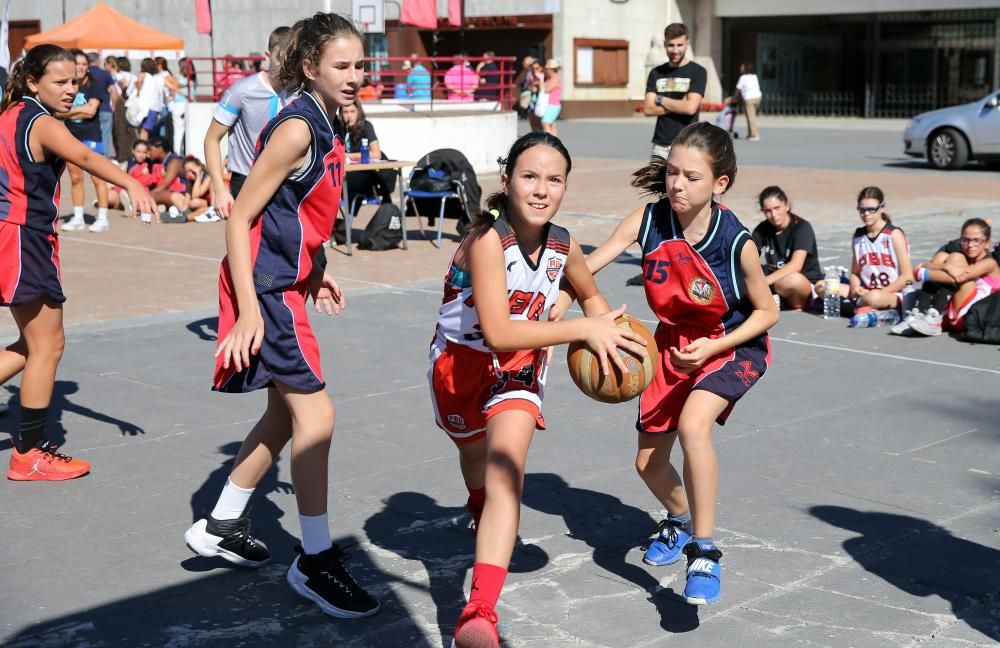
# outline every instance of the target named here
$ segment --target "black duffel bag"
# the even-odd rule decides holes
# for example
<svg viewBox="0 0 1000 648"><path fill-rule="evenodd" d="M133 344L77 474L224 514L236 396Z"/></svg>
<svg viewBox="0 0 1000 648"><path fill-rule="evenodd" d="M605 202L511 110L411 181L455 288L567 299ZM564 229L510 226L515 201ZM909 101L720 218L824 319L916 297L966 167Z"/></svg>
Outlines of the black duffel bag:
<svg viewBox="0 0 1000 648"><path fill-rule="evenodd" d="M962 339L971 342L994 344L1000 344L1000 292L996 292L972 305L964 317L964 328Z"/></svg>

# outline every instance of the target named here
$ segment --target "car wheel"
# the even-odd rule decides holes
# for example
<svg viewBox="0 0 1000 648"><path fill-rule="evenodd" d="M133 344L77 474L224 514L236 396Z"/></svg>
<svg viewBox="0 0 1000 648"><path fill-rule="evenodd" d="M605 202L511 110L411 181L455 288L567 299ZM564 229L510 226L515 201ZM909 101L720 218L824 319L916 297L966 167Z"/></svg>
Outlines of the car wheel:
<svg viewBox="0 0 1000 648"><path fill-rule="evenodd" d="M946 128L933 134L928 142L927 157L932 166L938 169L960 169L967 163L969 156L969 148L963 136L954 129Z"/></svg>

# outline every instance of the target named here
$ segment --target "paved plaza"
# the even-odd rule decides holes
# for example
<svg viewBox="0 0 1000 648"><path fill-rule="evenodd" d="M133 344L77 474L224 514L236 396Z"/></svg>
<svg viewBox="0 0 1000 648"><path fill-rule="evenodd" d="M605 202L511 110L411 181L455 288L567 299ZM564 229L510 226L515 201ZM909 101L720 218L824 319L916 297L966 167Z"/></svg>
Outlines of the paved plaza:
<svg viewBox="0 0 1000 648"><path fill-rule="evenodd" d="M224 249L222 225L142 226L113 215L111 233L63 236L67 344L50 416L50 433L71 453L94 463L93 474L64 484L0 482L0 647L248 646L447 647L466 589L475 551L455 449L434 423L426 380L427 353L454 235L437 251L409 219L411 250L345 255L329 249L330 269L347 291L348 309L337 319L313 318L337 419L330 472L330 514L335 540L348 547L354 574L382 599L382 612L364 620L337 621L297 598L283 580L299 533L286 451L252 499L254 532L270 546L275 561L258 571L228 569L225 563L193 556L183 543L183 531L213 505L241 440L263 409L263 394L222 395L209 392L215 343L217 267ZM723 550L724 592L719 605L697 608L682 603L683 566L646 567L638 547L663 514L633 469L636 404L606 405L585 398L570 381L562 349L550 371L544 411L550 428L536 435L529 458L519 544L498 609L506 647L811 646L877 648L994 646L1000 638L1000 349L949 338L904 339L807 314L785 312L772 333L773 367L714 436L721 466L717 540ZM815 223L822 261L847 265L856 191L868 183L883 186L894 221L908 232L915 260L925 259L973 214L1000 224L1000 173L979 168L948 175L914 166L899 156L899 132L893 123L765 121L761 143L737 142L741 165L729 204L751 228L759 218L752 197L766 184L783 185L799 213ZM620 217L643 202L626 183L648 149L649 120L560 122L575 164L559 220L589 249L603 241ZM640 261L625 254L597 277L608 300L651 322L641 289L624 286ZM0 419L0 461L7 461L17 418L17 380L7 386L13 411ZM483 192L496 189L497 179L482 175ZM9 338L13 325L5 313L0 328Z"/></svg>

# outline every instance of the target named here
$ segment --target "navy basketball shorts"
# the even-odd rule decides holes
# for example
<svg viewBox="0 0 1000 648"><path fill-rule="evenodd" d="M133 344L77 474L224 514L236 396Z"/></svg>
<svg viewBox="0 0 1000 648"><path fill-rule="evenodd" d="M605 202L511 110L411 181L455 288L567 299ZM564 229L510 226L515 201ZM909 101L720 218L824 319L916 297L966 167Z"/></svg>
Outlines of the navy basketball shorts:
<svg viewBox="0 0 1000 648"><path fill-rule="evenodd" d="M59 239L55 233L48 233L0 220L0 305L14 306L32 303L43 298L62 304L66 299L62 290L59 260Z"/></svg>

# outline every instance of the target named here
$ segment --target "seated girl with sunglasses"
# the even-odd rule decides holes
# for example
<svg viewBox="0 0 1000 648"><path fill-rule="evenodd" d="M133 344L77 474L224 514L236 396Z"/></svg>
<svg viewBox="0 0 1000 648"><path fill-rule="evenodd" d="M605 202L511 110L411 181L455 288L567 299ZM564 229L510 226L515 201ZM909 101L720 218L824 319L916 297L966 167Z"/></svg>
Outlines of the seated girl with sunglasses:
<svg viewBox="0 0 1000 648"><path fill-rule="evenodd" d="M841 296L855 301L858 308L889 309L901 307L903 288L913 281L913 272L909 256L909 246L903 230L892 225L889 215L885 213L884 195L878 187L871 186L863 188L858 196L857 207L863 226L856 229L853 235L853 250L851 272L848 285L841 285ZM816 286L820 300L824 296L823 283Z"/></svg>
<svg viewBox="0 0 1000 648"><path fill-rule="evenodd" d="M963 224L956 252L952 241L929 262L916 267L914 273L916 279L924 282L918 293L915 307L906 315L905 319L890 330L891 334L933 336L941 335L942 328L955 331L963 330L963 318L973 304L995 292L1000 291L1000 265L995 257L990 254L991 242L991 227L984 219L970 218Z"/></svg>

